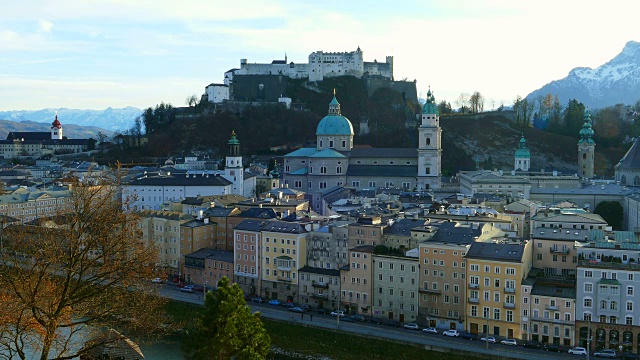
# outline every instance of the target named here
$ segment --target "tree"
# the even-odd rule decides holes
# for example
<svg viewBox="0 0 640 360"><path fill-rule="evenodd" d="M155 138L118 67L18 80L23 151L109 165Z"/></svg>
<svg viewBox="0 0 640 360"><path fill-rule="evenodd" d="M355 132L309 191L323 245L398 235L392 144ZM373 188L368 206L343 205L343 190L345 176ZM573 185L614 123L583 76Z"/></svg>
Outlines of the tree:
<svg viewBox="0 0 640 360"><path fill-rule="evenodd" d="M599 214L614 230L621 230L623 221L623 208L621 204L616 201L601 201L596 207L594 211L595 214Z"/></svg>
<svg viewBox="0 0 640 360"><path fill-rule="evenodd" d="M437 106L440 115L452 114L451 113L453 112L450 103L445 101L446 100L442 100Z"/></svg>
<svg viewBox="0 0 640 360"><path fill-rule="evenodd" d="M195 94L192 95L186 98L185 102L189 107L193 107L197 106L199 102L198 100L198 96Z"/></svg>
<svg viewBox="0 0 640 360"><path fill-rule="evenodd" d="M484 98L479 91L477 91L473 93L469 99L470 108L471 112L476 113L482 112L484 109Z"/></svg>
<svg viewBox="0 0 640 360"><path fill-rule="evenodd" d="M0 357L7 359L72 359L110 340L102 335L105 328L117 327L127 337L153 334L159 327L164 301L149 288L149 279L154 277L153 266L157 261L158 253L154 246L141 240L135 214L122 209L130 204L128 199L122 200L118 172L102 176L88 176L82 181L71 179L73 191L58 216L40 220L39 225L12 225L5 228L0 238L3 247L0 254Z"/></svg>
<svg viewBox="0 0 640 360"><path fill-rule="evenodd" d="M465 113L465 106L467 105L468 99L468 94L464 93L461 93L456 100L456 103L459 109L460 109L460 113Z"/></svg>
<svg viewBox="0 0 640 360"><path fill-rule="evenodd" d="M243 292L237 284L230 285L228 278L224 277L218 283L218 287L214 293L207 293L205 301L205 309L202 317L195 319L189 332L189 336L184 339L183 348L186 358L190 360L201 360L212 359L225 360L229 359L246 360L265 359L270 347L270 339L263 325L258 312L252 314L244 299Z"/></svg>

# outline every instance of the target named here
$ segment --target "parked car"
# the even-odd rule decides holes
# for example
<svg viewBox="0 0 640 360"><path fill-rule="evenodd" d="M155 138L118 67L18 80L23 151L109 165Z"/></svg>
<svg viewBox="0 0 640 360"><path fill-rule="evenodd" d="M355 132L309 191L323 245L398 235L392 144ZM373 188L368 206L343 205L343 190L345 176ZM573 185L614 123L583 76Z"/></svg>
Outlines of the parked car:
<svg viewBox="0 0 640 360"><path fill-rule="evenodd" d="M176 282L176 283L180 282L180 278L178 276L174 276L172 279L172 282Z"/></svg>
<svg viewBox="0 0 640 360"><path fill-rule="evenodd" d="M477 336L473 334L469 333L460 333L460 336L458 336L462 339L469 340L476 340L477 338Z"/></svg>
<svg viewBox="0 0 640 360"><path fill-rule="evenodd" d="M354 322L354 319L350 316L343 316L345 317L341 317L340 320L342 322Z"/></svg>
<svg viewBox="0 0 640 360"><path fill-rule="evenodd" d="M420 327L415 323L409 323L402 326L406 329L413 330L420 330Z"/></svg>
<svg viewBox="0 0 640 360"><path fill-rule="evenodd" d="M432 327L427 327L429 328L424 328L422 331L426 333L434 334L438 334L438 330L436 328Z"/></svg>
<svg viewBox="0 0 640 360"><path fill-rule="evenodd" d="M316 310L317 315L318 314L325 315L329 314L329 311L328 310L323 308L320 308Z"/></svg>
<svg viewBox="0 0 640 360"><path fill-rule="evenodd" d="M517 346L517 341L514 339L505 339L501 341L501 344L511 346Z"/></svg>
<svg viewBox="0 0 640 360"><path fill-rule="evenodd" d="M587 352L585 348L581 347L574 347L576 348L569 349L568 352L569 354L580 355L587 355Z"/></svg>
<svg viewBox="0 0 640 360"><path fill-rule="evenodd" d="M163 282L163 280L161 278L157 277L151 280L152 283L162 284Z"/></svg>
<svg viewBox="0 0 640 360"><path fill-rule="evenodd" d="M285 302L287 303L282 303L281 306L285 308L291 308L296 307L298 306L294 303L290 302Z"/></svg>
<svg viewBox="0 0 640 360"><path fill-rule="evenodd" d="M447 330L443 332L443 335L451 337L459 337L460 335L458 330L453 330L453 329L451 330Z"/></svg>
<svg viewBox="0 0 640 360"><path fill-rule="evenodd" d="M312 311L311 305L310 307L308 304L304 304L300 306L305 312L310 311Z"/></svg>
<svg viewBox="0 0 640 360"><path fill-rule="evenodd" d="M523 347L528 348L540 349L543 347L541 343L537 341L526 341L523 343Z"/></svg>
<svg viewBox="0 0 640 360"><path fill-rule="evenodd" d="M194 291L194 285L186 285L181 288L180 291L184 292L193 293Z"/></svg>
<svg viewBox="0 0 640 360"><path fill-rule="evenodd" d="M330 313L331 316L338 317L338 316L342 318L343 317L345 317L345 315L344 311L340 310L335 310Z"/></svg>
<svg viewBox="0 0 640 360"><path fill-rule="evenodd" d="M379 325L383 325L385 324L384 321L378 318L375 317L371 317L368 319L369 323Z"/></svg>
<svg viewBox="0 0 640 360"><path fill-rule="evenodd" d="M352 315L351 318L355 321L360 322L364 322L366 320L364 316L359 314L355 314L357 315Z"/></svg>
<svg viewBox="0 0 640 360"><path fill-rule="evenodd" d="M269 304L272 305L279 305L282 303L277 299L273 299L269 301Z"/></svg>
<svg viewBox="0 0 640 360"><path fill-rule="evenodd" d="M264 301L264 299L262 297L258 296L254 297L253 296L250 300L251 302L258 303L263 303Z"/></svg>
<svg viewBox="0 0 640 360"><path fill-rule="evenodd" d="M553 344L546 344L545 343L544 348L546 351L559 352L566 352L567 350L566 348L561 345Z"/></svg>
<svg viewBox="0 0 640 360"><path fill-rule="evenodd" d="M640 359L640 356L639 356L636 354L628 352L626 352L621 355L621 359L626 360L636 360Z"/></svg>
<svg viewBox="0 0 640 360"><path fill-rule="evenodd" d="M204 292L205 289L204 286L203 286L198 285L193 287L194 291L200 292Z"/></svg>
<svg viewBox="0 0 640 360"><path fill-rule="evenodd" d="M385 324L386 326L399 328L401 327L401 323L397 321L391 320Z"/></svg>
<svg viewBox="0 0 640 360"><path fill-rule="evenodd" d="M604 349L602 350L597 351L592 355L595 357L599 357L616 358L617 356L617 354L615 350Z"/></svg>
<svg viewBox="0 0 640 360"><path fill-rule="evenodd" d="M288 311L293 312L299 313L303 313L305 311L302 308L298 307L292 307L288 309Z"/></svg>
<svg viewBox="0 0 640 360"><path fill-rule="evenodd" d="M486 337L482 337L480 341L482 342L495 343L496 343L496 340L494 336L488 336Z"/></svg>
<svg viewBox="0 0 640 360"><path fill-rule="evenodd" d="M181 282L179 282L175 285L179 288L183 288L187 285Z"/></svg>

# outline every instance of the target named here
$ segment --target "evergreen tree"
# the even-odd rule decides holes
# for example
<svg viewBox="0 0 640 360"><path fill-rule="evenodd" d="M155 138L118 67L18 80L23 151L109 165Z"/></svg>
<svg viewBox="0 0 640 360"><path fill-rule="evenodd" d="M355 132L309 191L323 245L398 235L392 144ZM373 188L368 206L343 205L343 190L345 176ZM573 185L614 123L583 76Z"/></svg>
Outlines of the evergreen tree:
<svg viewBox="0 0 640 360"><path fill-rule="evenodd" d="M622 205L616 201L604 201L599 203L596 207L594 211L595 214L599 214L614 230L621 230L623 221L623 213L624 213Z"/></svg>
<svg viewBox="0 0 640 360"><path fill-rule="evenodd" d="M190 360L206 360L210 359L225 360L231 359L242 360L254 360L265 359L270 347L270 339L265 329L258 313L251 314L250 309L246 304L242 291L237 284L230 285L229 281L226 277L221 279L215 292L206 294L204 314L193 323L188 336L184 338L183 347L186 358Z"/></svg>

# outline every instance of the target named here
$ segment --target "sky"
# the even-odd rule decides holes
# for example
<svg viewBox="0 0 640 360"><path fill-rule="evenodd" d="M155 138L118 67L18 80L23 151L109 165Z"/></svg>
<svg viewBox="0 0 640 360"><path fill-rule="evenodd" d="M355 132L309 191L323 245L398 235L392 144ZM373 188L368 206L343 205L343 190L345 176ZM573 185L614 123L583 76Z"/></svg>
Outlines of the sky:
<svg viewBox="0 0 640 360"><path fill-rule="evenodd" d="M485 97L485 109L511 104L518 95L523 96L553 80L563 78L575 67L597 67L617 55L629 40L640 41L639 1L545 0L427 0L423 1L331 0L266 1L262 0L66 0L62 1L28 0L15 1L3 0L0 9L0 111L53 108L100 109L131 106L145 108L164 102L184 107L186 98L193 94L202 95L207 84L223 82L223 72L239 66L240 58L247 58L249 62L268 63L287 54L289 62L306 63L312 51L347 52L361 47L365 61L384 61L387 55L394 56L394 79L417 80L419 96L424 97L430 85L437 101L446 100L454 105L460 94L478 91Z"/></svg>

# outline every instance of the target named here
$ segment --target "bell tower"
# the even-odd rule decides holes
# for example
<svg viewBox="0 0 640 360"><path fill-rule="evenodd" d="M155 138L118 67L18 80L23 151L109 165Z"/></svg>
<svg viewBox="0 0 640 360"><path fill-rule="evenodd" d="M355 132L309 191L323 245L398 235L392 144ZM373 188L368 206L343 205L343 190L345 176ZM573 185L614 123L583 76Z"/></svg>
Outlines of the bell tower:
<svg viewBox="0 0 640 360"><path fill-rule="evenodd" d="M418 130L418 163L417 186L418 190L436 189L440 188L441 160L442 147L441 146L441 129L439 125L439 114L433 93L429 89L426 101L422 109L422 117L421 124Z"/></svg>
<svg viewBox="0 0 640 360"><path fill-rule="evenodd" d="M594 167L595 143L593 139L594 133L591 124L591 118L589 110L585 110L584 123L579 133L581 138L578 142L578 165L581 179L590 179L594 177Z"/></svg>
<svg viewBox="0 0 640 360"><path fill-rule="evenodd" d="M235 131L232 131L230 140L228 141L229 151L226 157L225 172L225 178L232 182L232 193L239 195L244 196L244 179L243 177L244 173L239 145L240 144L236 137Z"/></svg>

